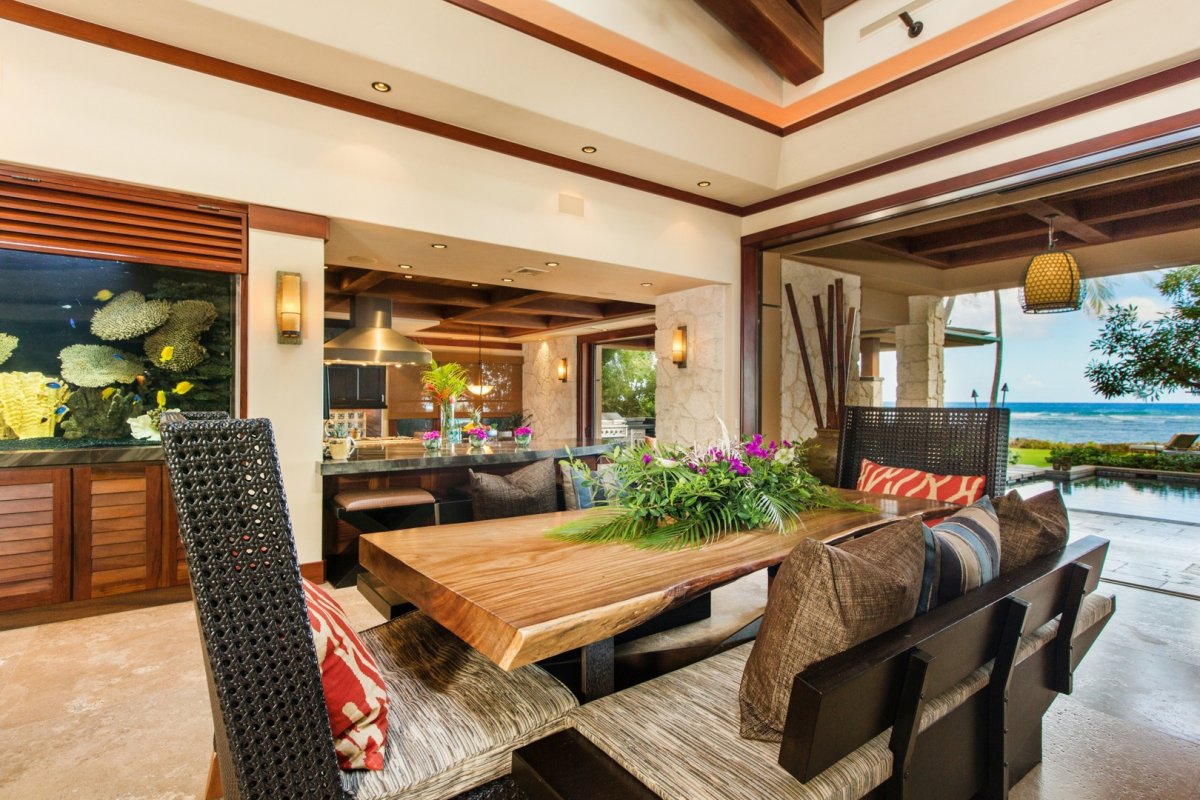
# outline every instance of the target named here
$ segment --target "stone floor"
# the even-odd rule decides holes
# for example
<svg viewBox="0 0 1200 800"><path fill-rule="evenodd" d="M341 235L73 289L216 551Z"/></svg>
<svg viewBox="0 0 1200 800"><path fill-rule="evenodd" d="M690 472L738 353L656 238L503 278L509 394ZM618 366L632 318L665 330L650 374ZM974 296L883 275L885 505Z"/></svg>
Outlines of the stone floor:
<svg viewBox="0 0 1200 800"><path fill-rule="evenodd" d="M0 762L0 800L71 798L91 800L191 800L201 792L211 747L212 728L193 612L186 602L0 633L0 738L9 755ZM1196 594L1196 583L1187 583L1200 553L1200 527L1072 512L1076 536L1095 532L1113 539L1106 574L1175 588L1178 595L1107 583L1101 588L1117 595L1117 613L1077 672L1075 694L1057 700L1046 720L1044 761L1012 793L1014 800L1200 800L1200 601L1183 595L1183 590ZM739 618L765 591L760 575L721 589L713 600L717 620ZM366 627L382 619L353 588L334 592L358 627Z"/></svg>

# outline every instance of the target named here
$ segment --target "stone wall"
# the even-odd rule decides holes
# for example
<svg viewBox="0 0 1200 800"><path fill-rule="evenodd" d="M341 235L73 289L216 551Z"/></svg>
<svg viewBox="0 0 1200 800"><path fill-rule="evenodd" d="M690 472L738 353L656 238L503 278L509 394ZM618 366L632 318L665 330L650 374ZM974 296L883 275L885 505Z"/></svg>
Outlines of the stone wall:
<svg viewBox="0 0 1200 800"><path fill-rule="evenodd" d="M821 361L817 322L812 298L819 293L822 298L822 308L827 321L826 290L838 277L844 280L844 306L861 310L861 279L857 277L784 258L781 267L781 279L784 286L792 285L804 334L818 400L823 417L827 414L826 387ZM810 398L798 341L788 303L785 289L781 289L782 323L780 402L780 434L784 439L802 441L811 438L819 427L824 427L824 419L818 424ZM847 404L854 404L870 396L869 390L865 395L858 379L858 337L854 336L851 345L851 351L847 356L850 363L850 379L847 385ZM836 349L833 356L836 364Z"/></svg>
<svg viewBox="0 0 1200 800"><path fill-rule="evenodd" d="M535 438L576 440L576 416L577 412L576 391L577 382L576 337L568 336L523 344L523 409L531 415ZM557 379L557 366L561 358L568 359L568 380L564 383Z"/></svg>
<svg viewBox="0 0 1200 800"><path fill-rule="evenodd" d="M689 445L714 441L722 437L720 417L726 404L724 371L725 365L726 293L732 291L728 286L713 285L660 296L656 308L656 435L661 442ZM687 367L679 368L671 360L672 335L676 327L687 326ZM736 430L737 420L724 420L731 432Z"/></svg>
<svg viewBox="0 0 1200 800"><path fill-rule="evenodd" d="M941 407L944 403L944 353L945 321L943 298L931 296L909 297L909 324L896 327L897 388L896 403L902 407Z"/></svg>

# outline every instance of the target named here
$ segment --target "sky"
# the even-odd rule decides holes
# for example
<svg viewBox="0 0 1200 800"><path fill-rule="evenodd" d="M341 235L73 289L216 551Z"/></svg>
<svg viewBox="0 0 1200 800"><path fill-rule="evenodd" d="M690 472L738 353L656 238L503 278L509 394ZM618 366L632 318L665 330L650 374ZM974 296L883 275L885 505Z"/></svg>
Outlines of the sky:
<svg viewBox="0 0 1200 800"><path fill-rule="evenodd" d="M1101 321L1086 311L1056 314L1028 315L1021 312L1016 289L1002 290L1004 347L1001 383L1008 382L1008 402L1106 402L1105 398L1095 394L1084 374L1084 367L1097 356L1089 349L1102 327ZM972 389L977 390L984 404L990 391L994 366L994 346L947 348L945 370L945 402L970 402ZM1141 318L1151 320L1170 307L1154 285L1163 272L1157 271L1120 276L1111 279L1115 292L1114 303L1137 305ZM960 296L953 307L949 325L994 332L993 301L990 293ZM885 401L895 401L895 353L883 353L881 359ZM1162 396L1158 402L1200 403L1200 398L1185 392L1176 392ZM1110 402L1141 402L1137 397L1116 398Z"/></svg>

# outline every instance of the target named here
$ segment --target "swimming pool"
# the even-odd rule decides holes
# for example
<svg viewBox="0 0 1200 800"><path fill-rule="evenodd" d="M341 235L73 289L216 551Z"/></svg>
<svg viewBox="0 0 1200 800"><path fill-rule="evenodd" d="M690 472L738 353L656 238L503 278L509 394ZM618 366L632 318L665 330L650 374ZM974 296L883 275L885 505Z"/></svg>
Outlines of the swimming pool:
<svg viewBox="0 0 1200 800"><path fill-rule="evenodd" d="M1116 514L1200 524L1200 484L1159 480L1140 480L1106 477L1094 477L1071 482L1039 481L1019 485L1015 487L1022 497L1028 497L1056 487L1062 491L1068 509Z"/></svg>

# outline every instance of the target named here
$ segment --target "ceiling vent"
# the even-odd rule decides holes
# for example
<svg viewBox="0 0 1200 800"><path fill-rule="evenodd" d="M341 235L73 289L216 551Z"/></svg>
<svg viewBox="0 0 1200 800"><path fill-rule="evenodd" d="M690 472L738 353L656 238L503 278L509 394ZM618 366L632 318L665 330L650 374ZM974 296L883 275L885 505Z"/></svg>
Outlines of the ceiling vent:
<svg viewBox="0 0 1200 800"><path fill-rule="evenodd" d="M547 269L543 269L531 267L520 267L511 271L511 274L528 277L535 277L549 271Z"/></svg>

